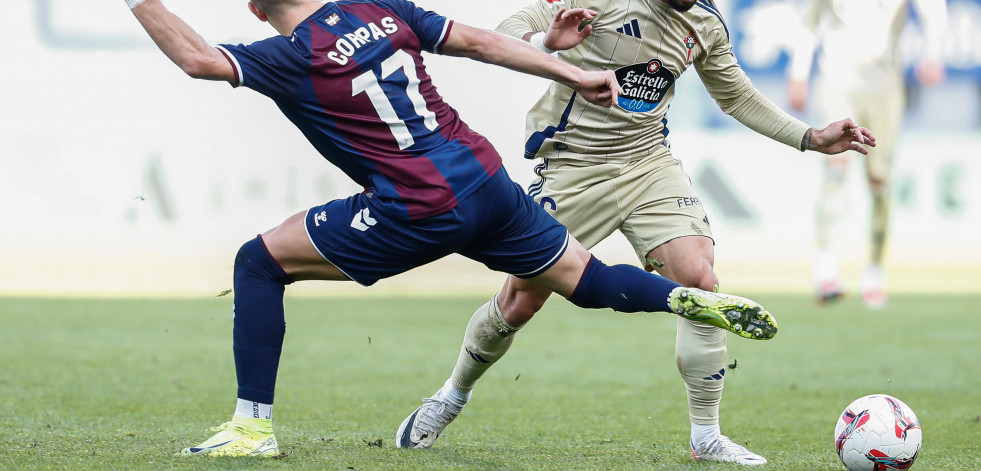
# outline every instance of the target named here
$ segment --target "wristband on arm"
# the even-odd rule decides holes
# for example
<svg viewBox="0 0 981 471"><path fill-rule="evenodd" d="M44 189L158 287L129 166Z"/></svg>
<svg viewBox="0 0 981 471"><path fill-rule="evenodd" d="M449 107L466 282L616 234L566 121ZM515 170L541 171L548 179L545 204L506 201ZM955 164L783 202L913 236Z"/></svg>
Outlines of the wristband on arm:
<svg viewBox="0 0 981 471"><path fill-rule="evenodd" d="M539 49L549 54L555 53L556 51L549 48L544 45L545 32L535 32L529 39L529 43ZM128 0L126 1L132 1Z"/></svg>
<svg viewBox="0 0 981 471"><path fill-rule="evenodd" d="M132 9L140 5L146 1L144 0L125 0L125 1L129 7L130 8Z"/></svg>

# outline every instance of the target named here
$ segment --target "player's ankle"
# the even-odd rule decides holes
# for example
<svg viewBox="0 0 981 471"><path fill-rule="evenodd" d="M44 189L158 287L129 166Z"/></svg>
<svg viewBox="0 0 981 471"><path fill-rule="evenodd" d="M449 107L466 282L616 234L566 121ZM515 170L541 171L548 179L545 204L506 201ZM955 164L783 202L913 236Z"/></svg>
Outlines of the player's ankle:
<svg viewBox="0 0 981 471"><path fill-rule="evenodd" d="M456 406L461 407L465 406L469 401L472 394L472 390L462 391L454 386L452 378L446 380L443 387L440 391L440 399L447 401Z"/></svg>
<svg viewBox="0 0 981 471"><path fill-rule="evenodd" d="M271 419L272 409L273 405L239 398L237 399L236 408L233 417L238 418L267 419Z"/></svg>
<svg viewBox="0 0 981 471"><path fill-rule="evenodd" d="M691 441L694 448L714 437L722 435L719 424L711 424L709 425L697 424L693 422L691 425Z"/></svg>

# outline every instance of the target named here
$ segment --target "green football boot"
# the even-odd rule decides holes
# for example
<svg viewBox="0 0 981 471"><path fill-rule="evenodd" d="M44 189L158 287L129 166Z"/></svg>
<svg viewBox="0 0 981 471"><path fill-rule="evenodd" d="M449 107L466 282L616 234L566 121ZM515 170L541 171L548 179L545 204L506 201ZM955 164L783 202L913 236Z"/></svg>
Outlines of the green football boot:
<svg viewBox="0 0 981 471"><path fill-rule="evenodd" d="M669 294L669 304L671 309L681 317L715 326L749 339L766 340L774 337L778 329L777 323L770 313L756 302L742 297L720 293L715 293L688 287L677 287Z"/></svg>
<svg viewBox="0 0 981 471"><path fill-rule="evenodd" d="M180 455L239 456L253 456L272 457L279 454L278 444L273 433L271 419L261 419L235 417L230 421L210 429L218 433L199 445L181 450Z"/></svg>

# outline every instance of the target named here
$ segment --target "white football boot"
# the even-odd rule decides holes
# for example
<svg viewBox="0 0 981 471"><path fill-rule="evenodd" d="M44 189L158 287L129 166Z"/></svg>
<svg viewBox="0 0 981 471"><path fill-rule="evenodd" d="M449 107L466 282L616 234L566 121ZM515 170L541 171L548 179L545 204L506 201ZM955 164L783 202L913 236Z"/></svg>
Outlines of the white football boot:
<svg viewBox="0 0 981 471"><path fill-rule="evenodd" d="M750 451L744 447L735 443L724 435L717 435L696 446L692 443L690 449L694 460L705 461L726 462L747 465L762 465L768 463L765 458Z"/></svg>
<svg viewBox="0 0 981 471"><path fill-rule="evenodd" d="M836 301L840 299L844 296L844 289L839 277L839 267L837 257L834 253L829 250L825 249L819 251L815 257L812 269L812 273L815 285L816 298L819 304L824 304Z"/></svg>
<svg viewBox="0 0 981 471"><path fill-rule="evenodd" d="M458 405L444 398L443 390L449 386L445 385L431 397L423 399L423 404L418 408L403 421L397 431L395 438L396 448L430 448L446 426L458 416L465 405Z"/></svg>

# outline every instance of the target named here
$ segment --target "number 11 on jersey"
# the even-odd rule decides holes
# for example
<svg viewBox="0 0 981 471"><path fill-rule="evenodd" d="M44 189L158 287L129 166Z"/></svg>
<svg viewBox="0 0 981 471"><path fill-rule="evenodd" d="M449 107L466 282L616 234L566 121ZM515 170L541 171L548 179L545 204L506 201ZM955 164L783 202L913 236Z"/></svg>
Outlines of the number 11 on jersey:
<svg viewBox="0 0 981 471"><path fill-rule="evenodd" d="M401 151L413 145L415 141L408 128L405 121L399 117L391 101L379 83L379 79L373 71L367 71L352 80L352 97L362 93L366 93L380 119L387 124ZM408 80L405 91L405 95L412 104L416 115L423 118L426 128L433 132L438 126L435 113L429 110L424 99L419 90L420 83L412 56L403 50L397 50L394 54L385 59L381 64L381 79L383 80L402 68Z"/></svg>

